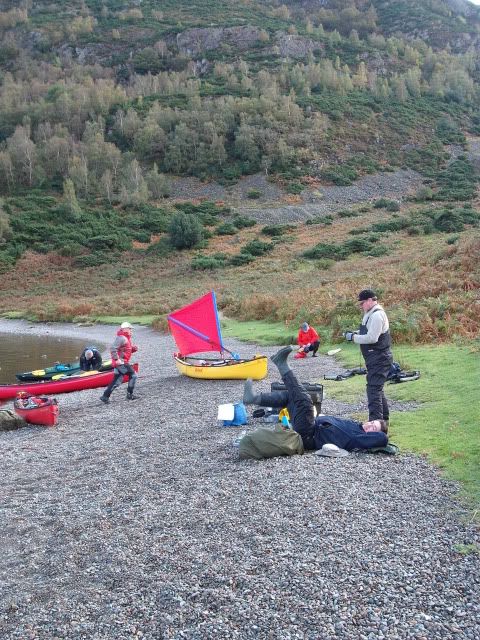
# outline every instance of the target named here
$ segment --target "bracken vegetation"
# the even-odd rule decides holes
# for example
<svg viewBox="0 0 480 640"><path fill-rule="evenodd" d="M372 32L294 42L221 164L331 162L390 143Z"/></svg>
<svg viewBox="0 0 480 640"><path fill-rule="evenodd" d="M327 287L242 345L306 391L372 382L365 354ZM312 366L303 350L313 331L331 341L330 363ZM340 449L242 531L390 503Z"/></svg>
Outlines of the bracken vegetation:
<svg viewBox="0 0 480 640"><path fill-rule="evenodd" d="M478 175L467 153L467 138L480 134L479 70L480 12L472 6L467 19L442 0L373 0L279 1L241 0L165 1L77 0L55 2L5 0L0 11L0 264L3 278L1 311L27 310L40 318L71 318L97 312L145 312L160 316L204 288L216 285L223 310L240 318L266 317L294 324L306 314L329 326L333 336L356 315L347 301L360 282L377 283L387 301L402 305L393 313L397 336L407 340L447 338L450 334L472 336L479 327L469 308L479 281L478 268L470 259L478 238ZM426 183L405 203L390 197L309 220L309 225L260 225L221 202L172 197L177 176L190 176L230 186L244 176L260 173L283 190L292 203L299 203L311 184L347 186L366 175L400 168L411 168L423 174ZM252 186L244 195L250 206L259 206L265 191ZM412 300L407 288L413 279L422 295Z"/></svg>

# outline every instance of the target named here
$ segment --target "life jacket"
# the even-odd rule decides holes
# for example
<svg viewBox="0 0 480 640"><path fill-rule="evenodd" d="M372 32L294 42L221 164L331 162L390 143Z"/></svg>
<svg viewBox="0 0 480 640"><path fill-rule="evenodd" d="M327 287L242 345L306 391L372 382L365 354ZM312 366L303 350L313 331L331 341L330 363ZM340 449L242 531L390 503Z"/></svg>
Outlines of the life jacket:
<svg viewBox="0 0 480 640"><path fill-rule="evenodd" d="M363 356L365 358L372 354L372 352L381 353L386 351L390 349L391 345L391 335L389 329L388 331L380 335L376 343L366 344L360 344L360 348ZM365 335L368 333L368 329L367 324L361 324L359 328L359 335ZM383 310L379 308L375 309L369 317L367 321L372 317L374 313Z"/></svg>

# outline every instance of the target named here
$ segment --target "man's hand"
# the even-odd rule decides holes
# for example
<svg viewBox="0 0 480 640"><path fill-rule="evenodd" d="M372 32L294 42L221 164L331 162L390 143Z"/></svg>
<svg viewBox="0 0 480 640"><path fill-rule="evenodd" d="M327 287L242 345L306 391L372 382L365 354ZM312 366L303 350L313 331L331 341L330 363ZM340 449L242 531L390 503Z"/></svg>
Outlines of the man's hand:
<svg viewBox="0 0 480 640"><path fill-rule="evenodd" d="M120 359L119 359L115 361L115 366L123 365L124 364L124 360Z"/></svg>
<svg viewBox="0 0 480 640"><path fill-rule="evenodd" d="M353 341L354 332L350 331L347 331L343 333L343 335L347 341Z"/></svg>

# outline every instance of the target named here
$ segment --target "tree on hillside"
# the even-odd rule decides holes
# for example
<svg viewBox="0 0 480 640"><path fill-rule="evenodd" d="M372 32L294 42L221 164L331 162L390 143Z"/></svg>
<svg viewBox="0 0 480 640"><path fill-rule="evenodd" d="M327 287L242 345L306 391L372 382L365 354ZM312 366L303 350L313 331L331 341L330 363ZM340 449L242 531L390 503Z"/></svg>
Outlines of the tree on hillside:
<svg viewBox="0 0 480 640"><path fill-rule="evenodd" d="M6 151L0 151L0 191L9 191L13 188L14 182L14 170L13 165L10 154Z"/></svg>
<svg viewBox="0 0 480 640"><path fill-rule="evenodd" d="M77 221L81 216L82 212L76 196L75 189L72 179L66 178L63 183L63 187L64 207L68 217L70 221Z"/></svg>
<svg viewBox="0 0 480 640"><path fill-rule="evenodd" d="M198 219L192 214L186 214L182 212L179 212L173 215L168 228L168 232L171 245L178 249L188 249L196 246L202 241L202 225Z"/></svg>
<svg viewBox="0 0 480 640"><path fill-rule="evenodd" d="M68 174L74 185L75 189L85 197L87 197L89 192L89 176L87 160L84 154L80 155L76 155L71 158L68 169Z"/></svg>
<svg viewBox="0 0 480 640"><path fill-rule="evenodd" d="M103 197L105 197L111 206L113 198L114 190L114 184L112 175L111 170L107 169L102 176L100 180L100 191Z"/></svg>
<svg viewBox="0 0 480 640"><path fill-rule="evenodd" d="M123 173L124 180L120 195L120 200L123 205L132 204L141 204L147 202L150 196L149 190L139 163L136 159L134 159L126 165Z"/></svg>
<svg viewBox="0 0 480 640"><path fill-rule="evenodd" d="M13 135L7 139L7 147L14 167L15 173L21 182L31 187L34 180L34 170L36 166L37 152L36 146L30 137L30 125L24 126L17 126Z"/></svg>
<svg viewBox="0 0 480 640"><path fill-rule="evenodd" d="M6 212L3 207L4 205L3 200L4 199L0 198L0 245L11 239L13 234L12 230L10 226L10 221L8 216Z"/></svg>
<svg viewBox="0 0 480 640"><path fill-rule="evenodd" d="M170 182L166 176L158 171L157 163L154 163L153 167L146 175L146 182L151 195L154 199L158 199L166 197L170 194L170 188L171 190Z"/></svg>

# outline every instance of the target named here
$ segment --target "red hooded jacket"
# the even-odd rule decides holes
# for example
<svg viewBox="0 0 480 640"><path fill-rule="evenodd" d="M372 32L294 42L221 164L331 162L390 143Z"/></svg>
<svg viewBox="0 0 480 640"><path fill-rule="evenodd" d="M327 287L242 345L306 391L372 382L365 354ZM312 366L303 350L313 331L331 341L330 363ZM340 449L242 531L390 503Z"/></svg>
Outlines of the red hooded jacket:
<svg viewBox="0 0 480 640"><path fill-rule="evenodd" d="M131 329L119 329L117 332L117 336L111 348L111 353L112 363L114 367L117 365L119 360L121 360L125 363L128 363L132 354L138 350L138 346L132 345L131 338Z"/></svg>

